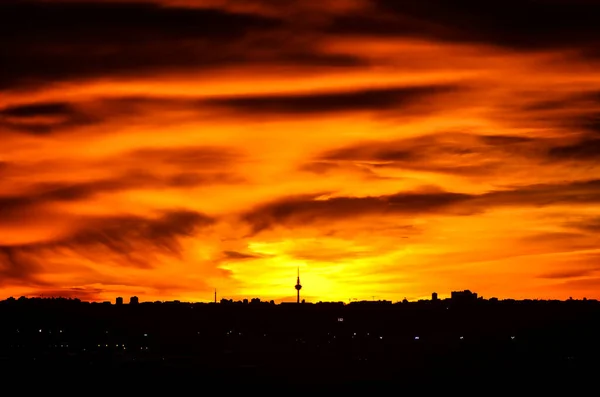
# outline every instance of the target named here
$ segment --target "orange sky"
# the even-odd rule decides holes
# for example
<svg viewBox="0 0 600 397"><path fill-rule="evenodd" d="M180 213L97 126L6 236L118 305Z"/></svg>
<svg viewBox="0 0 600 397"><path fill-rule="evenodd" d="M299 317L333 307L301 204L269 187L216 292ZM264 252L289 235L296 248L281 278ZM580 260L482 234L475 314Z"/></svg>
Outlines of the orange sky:
<svg viewBox="0 0 600 397"><path fill-rule="evenodd" d="M585 1L460 0L450 8L447 1L338 0L295 2L269 0L133 1L7 1L0 4L0 35L11 38L0 43L0 296L70 296L92 301L137 295L142 300L212 301L214 287L225 298L295 299L294 280L299 266L306 300L415 299L467 288L489 298L600 298L600 49L599 6Z"/></svg>

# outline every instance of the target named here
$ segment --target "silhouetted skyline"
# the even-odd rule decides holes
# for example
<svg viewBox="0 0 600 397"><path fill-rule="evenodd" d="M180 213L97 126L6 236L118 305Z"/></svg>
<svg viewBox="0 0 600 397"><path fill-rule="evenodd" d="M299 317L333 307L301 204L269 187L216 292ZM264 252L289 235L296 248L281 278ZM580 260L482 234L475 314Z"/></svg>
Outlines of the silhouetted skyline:
<svg viewBox="0 0 600 397"><path fill-rule="evenodd" d="M140 301L137 296L130 296L128 305L151 304L237 304L267 304L272 305L293 303L303 305L333 304L345 306L346 305L354 306L362 304L398 304L432 302L435 303L452 302L465 303L488 302L573 302L578 301L596 303L600 301L585 297L581 299L574 299L571 297L563 300L557 299L525 299L521 300L512 298L508 298L500 299L496 297L485 298L470 290L452 291L449 293L447 298L440 298L437 292L432 292L430 299L409 300L405 298L403 300L395 301L383 299L366 299L362 300L352 299L348 301L326 301L306 302L303 298L301 302L299 293L295 301L285 301L277 302L273 300L263 300L259 297L235 299L224 297L217 301L216 289L213 301L192 301L168 300ZM120 306L124 304L123 297L116 297L114 302L110 301L83 301L78 298L72 298L56 296L51 297L35 296L30 297L22 296L17 298L10 297L0 302L12 302L16 300L69 301L91 304L114 305Z"/></svg>
<svg viewBox="0 0 600 397"><path fill-rule="evenodd" d="M0 369L4 375L26 373L38 379L51 377L62 382L67 374L103 387L134 386L139 391L161 382L171 387L200 383L204 386L246 388L254 385L261 389L282 387L356 390L361 386L372 392L389 388L426 387L441 382L446 390L454 386L461 390L475 386L474 381L516 388L535 385L537 391L559 382L574 387L591 384L600 368L597 358L600 353L600 302L592 300L542 301L488 300L460 290L453 298L394 303L390 301L336 302L276 304L252 299L244 302L200 303L170 302L140 302L136 304L100 303L61 298L22 298L0 301Z"/></svg>

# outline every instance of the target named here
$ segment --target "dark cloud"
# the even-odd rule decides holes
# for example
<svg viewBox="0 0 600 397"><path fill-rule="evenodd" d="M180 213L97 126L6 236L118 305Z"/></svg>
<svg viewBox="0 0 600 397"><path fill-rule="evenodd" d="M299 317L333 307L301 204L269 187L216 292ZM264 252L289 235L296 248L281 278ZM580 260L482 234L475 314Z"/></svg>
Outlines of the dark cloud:
<svg viewBox="0 0 600 397"><path fill-rule="evenodd" d="M94 245L103 246L116 253L126 254L151 248L174 254L179 254L180 248L178 241L178 237L191 236L200 228L213 224L213 219L197 212L182 210L167 212L155 218L147 218L130 216L100 219L88 222L83 228L66 239L53 243L54 245L67 246L77 249L81 248L86 249Z"/></svg>
<svg viewBox="0 0 600 397"><path fill-rule="evenodd" d="M442 156L468 156L479 152L489 154L490 150L497 150L502 147L511 147L507 149L514 153L517 145L525 145L536 141L530 138L514 136L494 135L483 136L460 133L448 133L419 136L421 137L384 142L363 142L350 146L332 150L319 156L320 161L352 161L375 162L408 162L421 161Z"/></svg>
<svg viewBox="0 0 600 397"><path fill-rule="evenodd" d="M534 100L532 102L525 105L519 109L527 113L535 113L540 112L551 111L550 112L563 110L568 109L572 107L573 102L577 101L578 102L582 99L580 95L568 95L556 99ZM536 94L541 95L541 92Z"/></svg>
<svg viewBox="0 0 600 397"><path fill-rule="evenodd" d="M483 135L479 137L483 143L487 145L494 146L507 146L528 143L534 142L535 139L527 137L518 136L500 135Z"/></svg>
<svg viewBox="0 0 600 397"><path fill-rule="evenodd" d="M184 149L146 151L138 153L129 160L133 163L129 169L120 175L110 178L77 182L55 182L33 183L26 190L8 195L0 196L0 220L13 220L29 214L36 209L43 209L48 206L57 203L72 203L92 198L97 195L114 193L134 189L143 189L186 188L208 185L237 183L241 181L239 176L224 169L231 158L229 152L220 152L215 149L188 148ZM170 174L162 175L157 175L141 169L140 164L151 164L159 166L165 164L170 164L181 170ZM127 164L120 164L127 168Z"/></svg>
<svg viewBox="0 0 600 397"><path fill-rule="evenodd" d="M254 15L231 13L214 9L165 7L149 2L118 2L86 1L82 2L62 1L43 2L37 1L10 0L2 2L2 32L15 33L14 39L18 41L28 38L35 39L51 39L72 40L78 43L95 43L100 44L105 40L120 40L130 42L139 42L140 40L169 38L181 40L192 37L229 38L238 38L252 28L270 27L276 25L278 21ZM79 34L73 37L74 32Z"/></svg>
<svg viewBox="0 0 600 397"><path fill-rule="evenodd" d="M8 107L0 110L0 115L12 117L25 118L39 116L56 116L69 115L74 112L70 104L61 102L52 102L48 103L38 103L16 106Z"/></svg>
<svg viewBox="0 0 600 397"><path fill-rule="evenodd" d="M110 191L126 187L125 181L115 180L103 180L97 181L70 184L66 183L42 183L34 184L28 191L10 196L0 196L0 219L14 218L15 214L23 214L37 207L58 202L72 202L91 197L95 194L101 192Z"/></svg>
<svg viewBox="0 0 600 397"><path fill-rule="evenodd" d="M396 146L394 143L370 143L360 144L330 151L320 157L320 161L349 161L372 162L409 161L415 161L422 158L422 154L417 151L412 147L402 143Z"/></svg>
<svg viewBox="0 0 600 397"><path fill-rule="evenodd" d="M194 172L182 172L166 178L165 183L168 186L176 188L198 187L204 185L229 184L235 184L245 182L245 179L238 175L233 173L221 172L206 173Z"/></svg>
<svg viewBox="0 0 600 397"><path fill-rule="evenodd" d="M279 17L229 11L213 8L161 6L150 1L114 2L91 1L81 2L60 1L44 2L7 0L0 3L0 36L12 38L0 43L0 62L3 66L0 82L0 88L14 87L82 78L110 76L136 76L163 71L190 70L245 65L284 65L326 67L368 67L367 60L348 54L327 52L315 45L331 34L417 37L440 41L465 42L480 42L525 49L556 47L584 49L592 54L600 41L600 30L595 17L600 11L600 4L546 1L495 0L484 2L465 0L449 3L444 0L420 1L375 0L367 9L356 8L338 15L323 13L320 18L302 18L302 22L289 17L290 12L282 12Z"/></svg>
<svg viewBox="0 0 600 397"><path fill-rule="evenodd" d="M30 252L22 250L17 247L4 246L0 246L0 287L4 285L33 285L42 286L46 284L39 279L38 275L43 269L37 257Z"/></svg>
<svg viewBox="0 0 600 397"><path fill-rule="evenodd" d="M577 289L590 291L597 291L600 287L600 277L587 277L589 278L575 279L569 279L565 281L562 285L563 286L570 289Z"/></svg>
<svg viewBox="0 0 600 397"><path fill-rule="evenodd" d="M568 204L573 205L589 204L600 203L600 180L590 180L564 183L530 185L509 189L490 192L479 196L473 199L472 203L479 206L489 207L500 206L539 206L562 205Z"/></svg>
<svg viewBox="0 0 600 397"><path fill-rule="evenodd" d="M242 160L239 152L230 148L216 147L206 147L208 146L197 147L189 146L191 147L167 148L152 148L135 150L127 154L127 158L136 163L147 164L147 163L158 164L165 164L185 167L185 170L189 172L195 169L213 168L217 168L232 164L232 162Z"/></svg>
<svg viewBox="0 0 600 397"><path fill-rule="evenodd" d="M555 159L584 160L596 160L600 159L600 139L585 139L575 144L566 146L554 147L549 152L550 157Z"/></svg>
<svg viewBox="0 0 600 397"><path fill-rule="evenodd" d="M564 95L558 95L555 99L551 99L543 101L535 101L530 105L516 110L515 114L519 114L520 109L524 111L524 118L532 118L536 122L549 124L568 129L570 133L575 129L579 131L593 135L600 134L600 93L596 90L580 91ZM548 95L547 92L539 92L538 95Z"/></svg>
<svg viewBox="0 0 600 397"><path fill-rule="evenodd" d="M278 226L295 227L321 223L326 224L331 221L369 216L377 217L382 216L429 214L441 213L460 216L481 213L494 208L516 206L520 207L562 205L600 204L600 180L555 184L540 184L509 188L476 195L433 190L418 192L406 192L375 197L337 197L323 200L321 195L312 195L284 198L258 207L244 214L242 219L250 225L255 233Z"/></svg>
<svg viewBox="0 0 600 397"><path fill-rule="evenodd" d="M592 269L574 269L572 270L567 270L555 272L547 273L539 276L540 278L555 279L570 279L574 278L587 277L593 275L596 271Z"/></svg>
<svg viewBox="0 0 600 397"><path fill-rule="evenodd" d="M131 266L143 269L154 267L152 252L157 251L177 257L181 251L180 238L193 235L201 229L210 225L214 222L212 218L194 211L181 210L161 213L155 217L124 216L101 218L89 218L84 220L76 231L69 235L50 241L11 246L0 246L0 286L2 283L44 286L43 276L48 270L42 264L44 256L68 249L94 261L101 261L110 253L120 258L119 263L124 266Z"/></svg>
<svg viewBox="0 0 600 397"><path fill-rule="evenodd" d="M261 256L239 252L237 251L223 251L223 253L226 259L235 260L241 260L254 259L261 258Z"/></svg>
<svg viewBox="0 0 600 397"><path fill-rule="evenodd" d="M73 287L75 288L51 289L41 289L26 295L29 297L41 297L46 298L51 297L55 298L76 299L76 298L85 301L97 301L101 295L107 291L105 289L97 288L83 288Z"/></svg>
<svg viewBox="0 0 600 397"><path fill-rule="evenodd" d="M433 0L429 1L413 0L402 1L388 0L374 0L371 12L363 11L338 18L330 26L329 31L337 33L366 35L415 37L454 42L474 42L504 46L520 49L541 49L554 47L594 49L600 39L600 28L595 18L600 12L600 4L596 2L582 2L547 0L492 0L483 2L476 0L461 0L449 2L445 0Z"/></svg>
<svg viewBox="0 0 600 397"><path fill-rule="evenodd" d="M365 65L360 59L340 54L323 53L312 48L312 44L300 41L303 35L289 32L281 20L260 15L229 12L212 8L165 7L147 2L109 2L93 1L76 3L66 1L44 2L8 0L0 3L0 37L11 37L0 44L0 62L3 66L0 82L0 88L51 82L68 79L104 76L139 76L150 72L219 67L246 64L278 64L348 66ZM298 41L290 45L292 39Z"/></svg>
<svg viewBox="0 0 600 397"><path fill-rule="evenodd" d="M600 239L593 235L586 233L581 233L581 230L573 231L550 231L535 233L518 238L523 247L526 247L529 254L536 252L542 253L547 252L549 245L556 252L572 252L588 250L592 250L596 248L600 242ZM576 265L572 263L570 265Z"/></svg>
<svg viewBox="0 0 600 397"><path fill-rule="evenodd" d="M577 221L573 221L565 224L565 226L587 232L598 233L600 232L600 217L591 217Z"/></svg>
<svg viewBox="0 0 600 397"><path fill-rule="evenodd" d="M0 110L0 126L2 129L35 134L47 134L59 130L63 130L72 127L90 124L98 121L92 115L84 113L71 104L64 102L47 102L45 103L32 103L7 107Z"/></svg>
<svg viewBox="0 0 600 397"><path fill-rule="evenodd" d="M597 113L592 113L586 116L581 118L580 122L582 128L591 132L598 134L600 134L600 112L595 112Z"/></svg>
<svg viewBox="0 0 600 397"><path fill-rule="evenodd" d="M289 113L293 114L338 112L368 110L387 110L395 108L399 108L436 95L452 92L460 88L453 86L436 86L398 87L361 90L356 91L334 92L289 95L251 96L232 98L218 98L207 102L210 105L227 108L250 114L260 113Z"/></svg>
<svg viewBox="0 0 600 397"><path fill-rule="evenodd" d="M365 111L381 111L404 108L413 105L423 105L415 112L430 112L436 106L426 100L442 94L455 92L462 88L456 86L440 85L409 87L392 87L347 91L340 91L300 94L246 96L226 96L207 99L199 97L183 98L175 98L144 96L110 97L74 102L27 103L0 109L0 126L15 131L36 134L62 133L72 127L95 124L100 124L116 120L123 123L141 119L147 120L149 112L154 115L193 114L204 117L208 112L213 117L223 116L230 117L232 112L247 117L275 114L298 114ZM150 153L138 153L142 155Z"/></svg>
<svg viewBox="0 0 600 397"><path fill-rule="evenodd" d="M97 195L138 188L167 188L172 181L155 176L151 174L138 172L119 176L112 178L73 183L63 182L49 182L32 184L26 191L8 196L0 196L0 219L9 219L26 213L33 210L57 203L71 203L91 198Z"/></svg>
<svg viewBox="0 0 600 397"><path fill-rule="evenodd" d="M318 164L324 163L362 163L374 169L381 168L401 168L432 172L448 173L466 175L485 175L497 168L501 167L507 156L527 156L531 157L541 140L516 136L494 135L482 136L463 133L447 133L421 136L421 137L383 142L361 142L329 151L317 156L314 162Z"/></svg>
<svg viewBox="0 0 600 397"><path fill-rule="evenodd" d="M429 193L401 193L393 195L376 197L341 197L326 199L318 199L319 196L306 196L286 198L265 205L249 212L243 216L243 220L251 224L255 233L277 225L292 226L291 227L342 219L373 215L424 213L432 213L441 211L461 202L468 200L471 196L464 194L445 192L440 191Z"/></svg>
<svg viewBox="0 0 600 397"><path fill-rule="evenodd" d="M341 164L332 162L322 161L315 161L309 163L303 164L299 169L300 171L312 173L317 174L325 174L331 172L336 172L345 168Z"/></svg>
<svg viewBox="0 0 600 397"><path fill-rule="evenodd" d="M346 172L355 174L361 177L365 180L385 180L402 179L400 178L383 176L378 174L372 169L373 167L366 166L349 162L343 163L344 162L322 161L313 161L299 166L299 171L304 172L321 175L332 174L334 175Z"/></svg>

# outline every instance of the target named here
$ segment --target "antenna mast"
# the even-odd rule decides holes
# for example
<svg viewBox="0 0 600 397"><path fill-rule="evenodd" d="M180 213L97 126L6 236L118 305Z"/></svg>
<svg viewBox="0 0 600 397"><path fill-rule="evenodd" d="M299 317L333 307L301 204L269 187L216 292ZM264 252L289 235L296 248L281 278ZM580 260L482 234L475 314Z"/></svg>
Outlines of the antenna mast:
<svg viewBox="0 0 600 397"><path fill-rule="evenodd" d="M297 303L300 303L300 290L302 287L302 285L300 283L299 271L299 267L298 265L297 272L297 282L295 286L295 288L297 291Z"/></svg>

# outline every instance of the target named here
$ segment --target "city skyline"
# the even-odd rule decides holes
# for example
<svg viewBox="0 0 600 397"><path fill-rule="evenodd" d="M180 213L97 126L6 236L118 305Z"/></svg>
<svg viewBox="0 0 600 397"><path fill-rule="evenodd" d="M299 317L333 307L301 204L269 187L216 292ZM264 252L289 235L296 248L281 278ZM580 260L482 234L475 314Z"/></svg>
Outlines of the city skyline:
<svg viewBox="0 0 600 397"><path fill-rule="evenodd" d="M296 271L302 273L302 300L343 301L363 299L415 300L446 291L470 289L488 297L523 299L600 299L600 110L599 5L586 1L546 0L461 1L331 0L316 1L226 0L9 0L0 2L0 32L6 39L0 46L0 300L12 296L63 296L96 302L137 295L140 300L212 301L215 287L221 297L296 301L301 292L293 290Z"/></svg>
<svg viewBox="0 0 600 397"><path fill-rule="evenodd" d="M372 296L368 299L350 298L346 301L342 300L332 301L311 299L307 300L303 297L300 301L300 295L299 291L302 287L299 283L299 275L296 286L300 285L300 288L296 288L297 293L295 301L288 297L266 300L258 296L250 297L228 296L217 298L217 289L214 290L214 300L205 299L196 301L166 300L162 299L141 301L138 296L130 296L127 304L124 296L113 297L114 304L111 300L96 300L88 301L70 297L58 296L25 296L17 297L11 296L5 299L0 299L0 302L5 301L25 298L30 299L36 299L51 300L55 299L64 300L78 299L83 302L92 303L112 304L116 305L131 304L137 305L143 303L149 304L158 303L205 304L239 303L250 304L258 303L263 304L286 304L293 303L300 304L330 303L339 304L382 303L394 304L405 303L437 302L454 301L464 302L485 301L496 301L500 302L505 301L541 301L556 301L561 302L574 301L578 301L598 302L598 300L585 297L578 299L571 297L567 299L545 299L535 298L517 299L510 297L499 298L494 296L489 297L485 297L469 289L456 291L449 291L445 293L432 292L428 297L409 298L405 297L401 300L389 300L384 297Z"/></svg>

